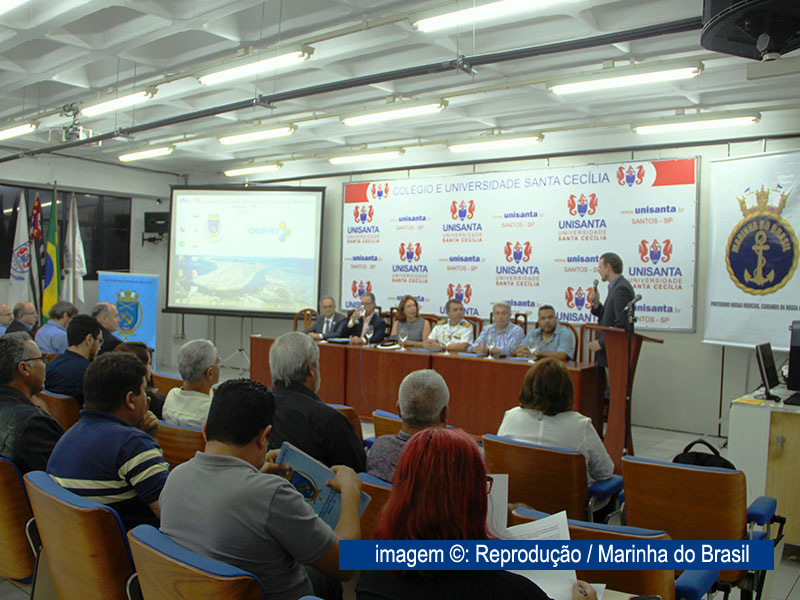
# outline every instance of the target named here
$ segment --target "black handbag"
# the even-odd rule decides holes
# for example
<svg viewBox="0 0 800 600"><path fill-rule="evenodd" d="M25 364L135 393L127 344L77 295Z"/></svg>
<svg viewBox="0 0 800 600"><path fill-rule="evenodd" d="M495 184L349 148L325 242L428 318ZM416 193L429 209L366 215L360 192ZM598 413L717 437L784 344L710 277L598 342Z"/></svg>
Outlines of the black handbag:
<svg viewBox="0 0 800 600"><path fill-rule="evenodd" d="M710 467L724 468L736 470L736 467L729 461L720 455L719 451L712 445L703 439L697 439L686 446L682 452L674 457L673 463ZM690 449L697 444L701 444L707 447L712 453L693 451Z"/></svg>

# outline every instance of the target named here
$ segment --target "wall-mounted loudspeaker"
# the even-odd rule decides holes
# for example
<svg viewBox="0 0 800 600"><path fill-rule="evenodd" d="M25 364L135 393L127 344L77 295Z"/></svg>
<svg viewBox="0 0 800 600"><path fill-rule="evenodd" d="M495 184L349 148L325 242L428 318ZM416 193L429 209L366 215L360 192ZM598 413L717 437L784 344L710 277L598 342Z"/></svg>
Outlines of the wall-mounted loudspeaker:
<svg viewBox="0 0 800 600"><path fill-rule="evenodd" d="M159 234L169 233L170 223L170 212L146 212L144 215L144 232L147 233L161 233Z"/></svg>
<svg viewBox="0 0 800 600"><path fill-rule="evenodd" d="M757 60L776 60L782 55L800 47L800 3L796 0L703 0L703 26L700 45L709 50Z"/></svg>

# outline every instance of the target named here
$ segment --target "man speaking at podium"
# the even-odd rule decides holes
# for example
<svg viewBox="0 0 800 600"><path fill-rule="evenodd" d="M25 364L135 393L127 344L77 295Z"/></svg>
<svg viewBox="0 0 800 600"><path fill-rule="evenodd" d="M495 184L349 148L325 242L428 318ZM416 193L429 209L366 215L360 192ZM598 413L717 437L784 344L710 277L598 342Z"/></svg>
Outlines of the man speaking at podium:
<svg viewBox="0 0 800 600"><path fill-rule="evenodd" d="M634 297L634 291L629 281L622 276L623 266L622 260L617 254L609 252L602 255L599 260L598 269L602 281L609 283L606 303L599 302L596 285L594 291L591 313L598 317L600 326L623 328L627 327L627 313L626 308ZM603 334L600 332L598 339L592 341L589 345L589 349L595 352L595 360L600 367L608 367Z"/></svg>

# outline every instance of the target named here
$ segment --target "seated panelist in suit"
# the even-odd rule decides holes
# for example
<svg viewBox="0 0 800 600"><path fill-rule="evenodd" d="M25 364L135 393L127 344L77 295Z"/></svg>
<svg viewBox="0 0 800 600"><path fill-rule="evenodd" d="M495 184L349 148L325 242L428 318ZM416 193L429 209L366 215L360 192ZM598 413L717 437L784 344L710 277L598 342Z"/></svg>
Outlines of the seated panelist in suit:
<svg viewBox="0 0 800 600"><path fill-rule="evenodd" d="M330 296L326 296L321 299L320 306L320 314L309 328L303 331L313 339L320 340L342 337L348 319L345 315L336 312L336 304L334 298Z"/></svg>
<svg viewBox="0 0 800 600"><path fill-rule="evenodd" d="M380 343L386 336L386 323L375 310L376 304L375 297L372 292L366 292L361 297L361 307L353 312L346 325L345 334L350 337L350 344ZM368 341L366 335L368 326L372 326L373 330L372 335Z"/></svg>

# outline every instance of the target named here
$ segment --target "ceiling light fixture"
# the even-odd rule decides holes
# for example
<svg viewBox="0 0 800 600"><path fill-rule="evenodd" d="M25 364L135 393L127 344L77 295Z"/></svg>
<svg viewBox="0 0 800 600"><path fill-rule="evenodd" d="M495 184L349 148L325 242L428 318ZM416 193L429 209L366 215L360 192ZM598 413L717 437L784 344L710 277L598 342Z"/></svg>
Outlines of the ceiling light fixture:
<svg viewBox="0 0 800 600"><path fill-rule="evenodd" d="M690 65L678 66L674 64L656 65L639 65L632 67L609 68L561 80L548 84L549 90L556 95L560 95L596 91L679 80L690 79L700 74L703 69L702 63L695 63Z"/></svg>
<svg viewBox="0 0 800 600"><path fill-rule="evenodd" d="M292 135L296 131L297 127L293 125L287 127L263 130L255 131L248 133L226 136L218 138L219 142L224 145L229 145L249 142Z"/></svg>
<svg viewBox="0 0 800 600"><path fill-rule="evenodd" d="M408 106L343 118L342 121L346 126L355 126L385 121L418 116L437 113L444 109L448 105L447 101L441 101L436 103L419 104Z"/></svg>
<svg viewBox="0 0 800 600"><path fill-rule="evenodd" d="M28 2L30 0L5 0L2 2L0 2L0 15L4 14Z"/></svg>
<svg viewBox="0 0 800 600"><path fill-rule="evenodd" d="M201 84L210 86L262 73L268 71L282 68L298 64L308 59L313 53L313 48L304 47L299 50L234 67L220 71L201 76L199 80Z"/></svg>
<svg viewBox="0 0 800 600"><path fill-rule="evenodd" d="M0 140L4 140L34 132L37 128L37 125L34 123L29 123L17 126L7 129L0 131Z"/></svg>
<svg viewBox="0 0 800 600"><path fill-rule="evenodd" d="M170 155L176 147L173 146L165 146L161 147L120 155L119 160L123 162L127 162Z"/></svg>
<svg viewBox="0 0 800 600"><path fill-rule="evenodd" d="M255 173L259 173L275 171L282 167L282 163L274 163L270 164L254 165L252 166L234 169L224 171L225 176L230 177Z"/></svg>
<svg viewBox="0 0 800 600"><path fill-rule="evenodd" d="M448 149L452 152L457 153L494 150L528 146L540 143L543 139L543 135L527 135L511 137L507 136L503 137L487 137L482 140L478 140L469 142L461 142L448 144Z"/></svg>
<svg viewBox="0 0 800 600"><path fill-rule="evenodd" d="M344 164L349 164L358 162L362 162L386 160L399 157L405 153L403 149L398 150L379 152L344 155L333 157L329 159L330 163L335 165Z"/></svg>
<svg viewBox="0 0 800 600"><path fill-rule="evenodd" d="M710 114L682 115L665 119L660 122L647 125L632 126L634 133L641 135L682 132L718 128L746 126L756 124L760 119L760 113L740 114L736 115L717 113L717 115Z"/></svg>
<svg viewBox="0 0 800 600"><path fill-rule="evenodd" d="M93 117L110 112L129 107L148 100L155 94L155 89L151 90L141 91L97 104L85 107L80 110L81 114L87 117Z"/></svg>
<svg viewBox="0 0 800 600"><path fill-rule="evenodd" d="M500 18L524 12L528 12L558 4L563 4L566 0L502 0L478 6L455 11L415 21L412 26L420 31L428 33L472 23Z"/></svg>

